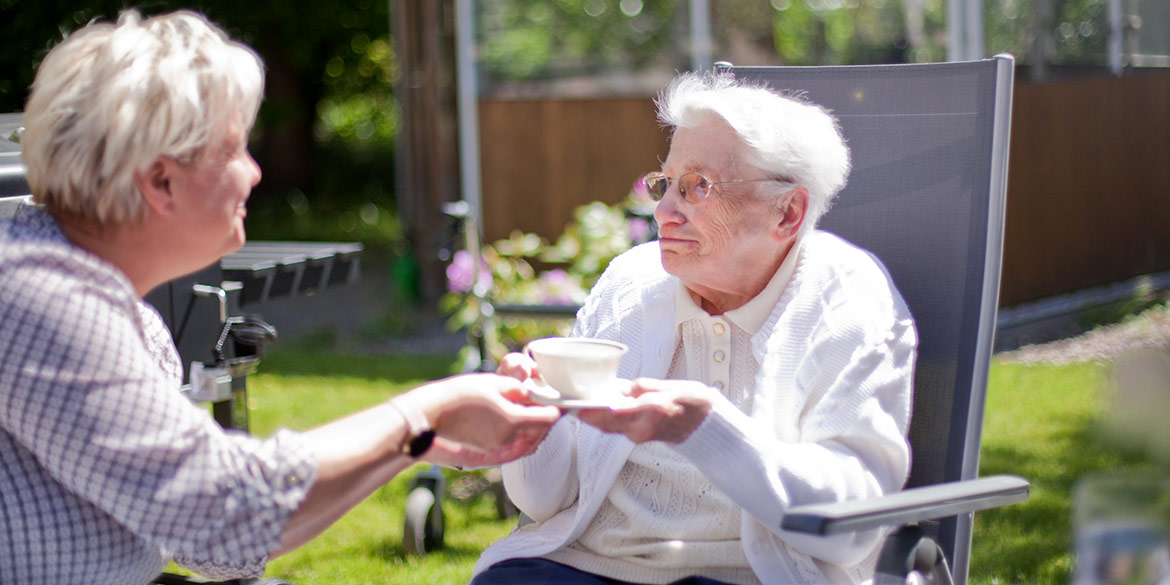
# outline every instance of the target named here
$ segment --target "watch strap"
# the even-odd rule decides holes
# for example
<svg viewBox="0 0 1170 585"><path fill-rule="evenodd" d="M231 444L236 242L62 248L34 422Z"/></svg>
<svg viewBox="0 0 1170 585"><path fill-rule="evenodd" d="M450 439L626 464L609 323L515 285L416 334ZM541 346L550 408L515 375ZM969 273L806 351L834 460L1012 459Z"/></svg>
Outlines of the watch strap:
<svg viewBox="0 0 1170 585"><path fill-rule="evenodd" d="M435 434L423 412L405 401L391 400L390 404L400 415L406 423L407 435L399 451L413 458L418 458L425 454L433 443Z"/></svg>

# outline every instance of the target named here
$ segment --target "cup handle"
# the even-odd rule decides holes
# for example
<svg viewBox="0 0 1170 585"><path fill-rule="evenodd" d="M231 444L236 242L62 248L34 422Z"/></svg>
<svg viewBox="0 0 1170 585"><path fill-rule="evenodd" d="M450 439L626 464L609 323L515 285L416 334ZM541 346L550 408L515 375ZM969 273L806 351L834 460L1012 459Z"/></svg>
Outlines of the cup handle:
<svg viewBox="0 0 1170 585"><path fill-rule="evenodd" d="M543 380L538 371L534 368L534 376L530 377L529 380L533 385L541 389L550 388ZM535 364L536 361L530 350L530 343L524 345L521 352L530 359Z"/></svg>

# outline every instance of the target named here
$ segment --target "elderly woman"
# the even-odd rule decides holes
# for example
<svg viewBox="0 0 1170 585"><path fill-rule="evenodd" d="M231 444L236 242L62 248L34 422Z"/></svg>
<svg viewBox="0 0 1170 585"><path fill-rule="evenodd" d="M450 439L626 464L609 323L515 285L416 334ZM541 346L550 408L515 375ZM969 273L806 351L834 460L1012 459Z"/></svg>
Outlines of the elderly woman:
<svg viewBox="0 0 1170 585"><path fill-rule="evenodd" d="M820 107L719 75L683 75L666 89L657 103L661 120L675 130L663 168L643 179L656 205L659 239L615 258L578 314L574 335L616 340L629 346L620 375L635 379L630 393L637 398L613 409L583 410L558 422L534 454L504 466L505 485L515 504L533 520L485 551L477 565L473 585L530 582L583 583L857 583L871 576L879 533L820 538L783 532L780 521L790 506L873 497L899 490L909 470L908 428L916 338L912 318L881 264L871 254L814 227L846 180L850 156L833 118ZM510 355L500 370L523 379L535 374L535 365L525 356Z"/></svg>
<svg viewBox="0 0 1170 585"><path fill-rule="evenodd" d="M524 406L519 381L498 375L459 376L430 384L304 434L282 431L265 441L225 432L179 392L181 365L159 315L140 299L153 287L212 263L244 242L245 200L262 175L247 149L247 138L262 96L262 65L256 55L196 14L177 13L144 20L128 11L114 24L96 23L76 32L51 51L40 66L26 110L23 154L36 207L23 207L12 220L0 224L0 471L0 583L7 585L65 583L124 585L149 582L172 559L214 578L260 576L268 559L305 543L404 468L420 460L453 465L497 464L529 452L560 415L556 408Z"/></svg>

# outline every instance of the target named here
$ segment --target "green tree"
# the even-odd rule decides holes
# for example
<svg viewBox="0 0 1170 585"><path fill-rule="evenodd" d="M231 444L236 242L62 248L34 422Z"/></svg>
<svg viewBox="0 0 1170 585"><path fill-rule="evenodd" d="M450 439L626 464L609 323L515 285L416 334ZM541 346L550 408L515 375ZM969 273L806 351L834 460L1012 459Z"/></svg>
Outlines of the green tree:
<svg viewBox="0 0 1170 585"><path fill-rule="evenodd" d="M232 35L256 49L266 64L266 93L252 141L253 150L266 175L253 196L248 227L259 226L260 236L325 237L321 227L357 237L393 240L397 237L390 213L394 136L398 127L392 90L397 71L389 34L389 4L384 0L335 0L331 2L297 3L268 0L241 2L229 0L149 0L135 6L146 16L186 8L204 13ZM0 51L0 110L21 111L39 61L64 35L95 19L115 20L126 0L0 0L0 21L5 22L5 40L11 50Z"/></svg>
<svg viewBox="0 0 1170 585"><path fill-rule="evenodd" d="M773 0L769 3L723 0L715 3L720 21L719 32L725 37L736 35L754 39L761 49L774 52L780 65L827 65L939 61L945 59L945 2L941 0Z"/></svg>
<svg viewBox="0 0 1170 585"><path fill-rule="evenodd" d="M481 35L481 67L489 82L542 79L559 76L590 74L617 69L637 70L661 56L671 43L676 43L674 26L676 9L682 3L677 0L498 0L477 2L477 28Z"/></svg>
<svg viewBox="0 0 1170 585"><path fill-rule="evenodd" d="M1033 64L1036 57L1036 39L1049 38L1051 42L1045 53L1046 64L1056 65L1103 66L1107 65L1107 46L1109 30L1107 11L1107 0L984 0L985 39L988 53L1010 52L1024 64Z"/></svg>

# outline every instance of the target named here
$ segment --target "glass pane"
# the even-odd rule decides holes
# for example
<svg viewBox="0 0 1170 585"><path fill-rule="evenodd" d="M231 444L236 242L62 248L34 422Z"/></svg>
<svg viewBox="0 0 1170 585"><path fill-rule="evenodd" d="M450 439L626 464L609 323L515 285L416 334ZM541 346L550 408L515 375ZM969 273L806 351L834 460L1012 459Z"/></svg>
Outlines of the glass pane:
<svg viewBox="0 0 1170 585"><path fill-rule="evenodd" d="M1110 25L1108 13L1109 0L984 0L984 25L987 54L1005 52L1013 54L1021 64L1036 65L1038 58L1045 65L1107 68Z"/></svg>
<svg viewBox="0 0 1170 585"><path fill-rule="evenodd" d="M1133 0L1137 5L1137 19L1132 19L1131 24L1135 25L1131 30L1134 37L1132 62L1135 67L1170 67L1170 3L1166 0Z"/></svg>
<svg viewBox="0 0 1170 585"><path fill-rule="evenodd" d="M690 69L687 30L687 2L678 0L562 0L555 2L544 0L482 0L476 3L476 26L481 96L497 97L653 95L670 79L675 71Z"/></svg>
<svg viewBox="0 0 1170 585"><path fill-rule="evenodd" d="M772 0L768 1L712 0L713 27L718 58L740 65L828 65L940 61L946 58L945 0Z"/></svg>

